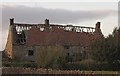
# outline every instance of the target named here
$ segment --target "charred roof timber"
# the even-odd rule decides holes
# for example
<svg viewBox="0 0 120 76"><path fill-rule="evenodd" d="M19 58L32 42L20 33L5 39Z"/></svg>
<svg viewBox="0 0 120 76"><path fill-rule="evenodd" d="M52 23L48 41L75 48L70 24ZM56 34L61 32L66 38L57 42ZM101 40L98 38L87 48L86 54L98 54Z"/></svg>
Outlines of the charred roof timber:
<svg viewBox="0 0 120 76"><path fill-rule="evenodd" d="M51 24L49 23L49 19L45 19L45 23L43 24L33 24L19 23L14 23L14 18L11 18L10 21L10 25L14 25L17 31L29 30L34 26L37 28L42 29L40 28L44 29L41 31L48 31L48 32L55 27L60 28L67 31L81 32L87 32L92 33L96 30L99 30L100 28L100 22L98 22L96 23L96 27L95 28L93 27L77 26L69 25L64 26L66 25Z"/></svg>

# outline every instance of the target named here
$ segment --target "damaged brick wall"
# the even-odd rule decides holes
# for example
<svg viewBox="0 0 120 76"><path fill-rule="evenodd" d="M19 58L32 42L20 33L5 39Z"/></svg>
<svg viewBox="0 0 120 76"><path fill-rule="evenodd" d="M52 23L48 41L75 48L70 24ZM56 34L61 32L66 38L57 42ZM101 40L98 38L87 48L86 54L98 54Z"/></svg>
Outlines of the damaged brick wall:
<svg viewBox="0 0 120 76"><path fill-rule="evenodd" d="M12 33L10 28L9 31L7 41L5 49L5 54L8 58L12 59Z"/></svg>

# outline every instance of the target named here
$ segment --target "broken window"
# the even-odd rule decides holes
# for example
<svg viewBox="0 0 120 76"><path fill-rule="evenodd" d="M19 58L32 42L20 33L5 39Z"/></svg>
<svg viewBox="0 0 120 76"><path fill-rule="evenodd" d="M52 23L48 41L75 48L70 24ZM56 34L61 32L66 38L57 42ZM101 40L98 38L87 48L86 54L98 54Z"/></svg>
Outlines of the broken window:
<svg viewBox="0 0 120 76"><path fill-rule="evenodd" d="M23 30L20 34L17 34L18 38L17 36L17 43L20 44L25 44L26 40L25 34Z"/></svg>
<svg viewBox="0 0 120 76"><path fill-rule="evenodd" d="M28 56L33 56L34 54L34 50L28 50Z"/></svg>

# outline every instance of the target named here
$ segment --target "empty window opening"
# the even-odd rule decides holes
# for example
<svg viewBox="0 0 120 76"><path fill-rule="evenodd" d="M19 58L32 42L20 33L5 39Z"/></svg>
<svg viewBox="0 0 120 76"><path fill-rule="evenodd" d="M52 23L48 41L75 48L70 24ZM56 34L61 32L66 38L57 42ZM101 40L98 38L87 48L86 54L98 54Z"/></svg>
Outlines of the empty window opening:
<svg viewBox="0 0 120 76"><path fill-rule="evenodd" d="M20 44L25 44L26 40L25 34L24 31L20 34L17 34L18 38L17 36L17 43Z"/></svg>
<svg viewBox="0 0 120 76"><path fill-rule="evenodd" d="M34 54L34 50L28 50L28 56L33 56Z"/></svg>

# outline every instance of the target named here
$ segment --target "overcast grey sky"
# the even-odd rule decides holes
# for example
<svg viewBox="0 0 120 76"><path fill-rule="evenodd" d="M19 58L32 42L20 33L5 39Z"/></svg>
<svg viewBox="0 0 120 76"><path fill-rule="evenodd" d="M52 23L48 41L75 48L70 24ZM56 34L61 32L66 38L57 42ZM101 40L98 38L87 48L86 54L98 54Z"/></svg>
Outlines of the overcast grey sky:
<svg viewBox="0 0 120 76"><path fill-rule="evenodd" d="M101 24L101 29L104 35L106 36L111 33L114 27L118 26L118 18L117 20L118 14L117 16L118 3L116 2L35 2L31 3L27 2L22 3L18 2L20 3L6 3L6 2L2 4L2 37L3 45L1 49L3 49L5 46L7 38L9 23L9 18L15 18L15 22L28 23L43 23L46 18L50 19L50 23L61 24L69 24L85 26L90 26L95 27L95 25L97 21L101 21L102 25Z"/></svg>

